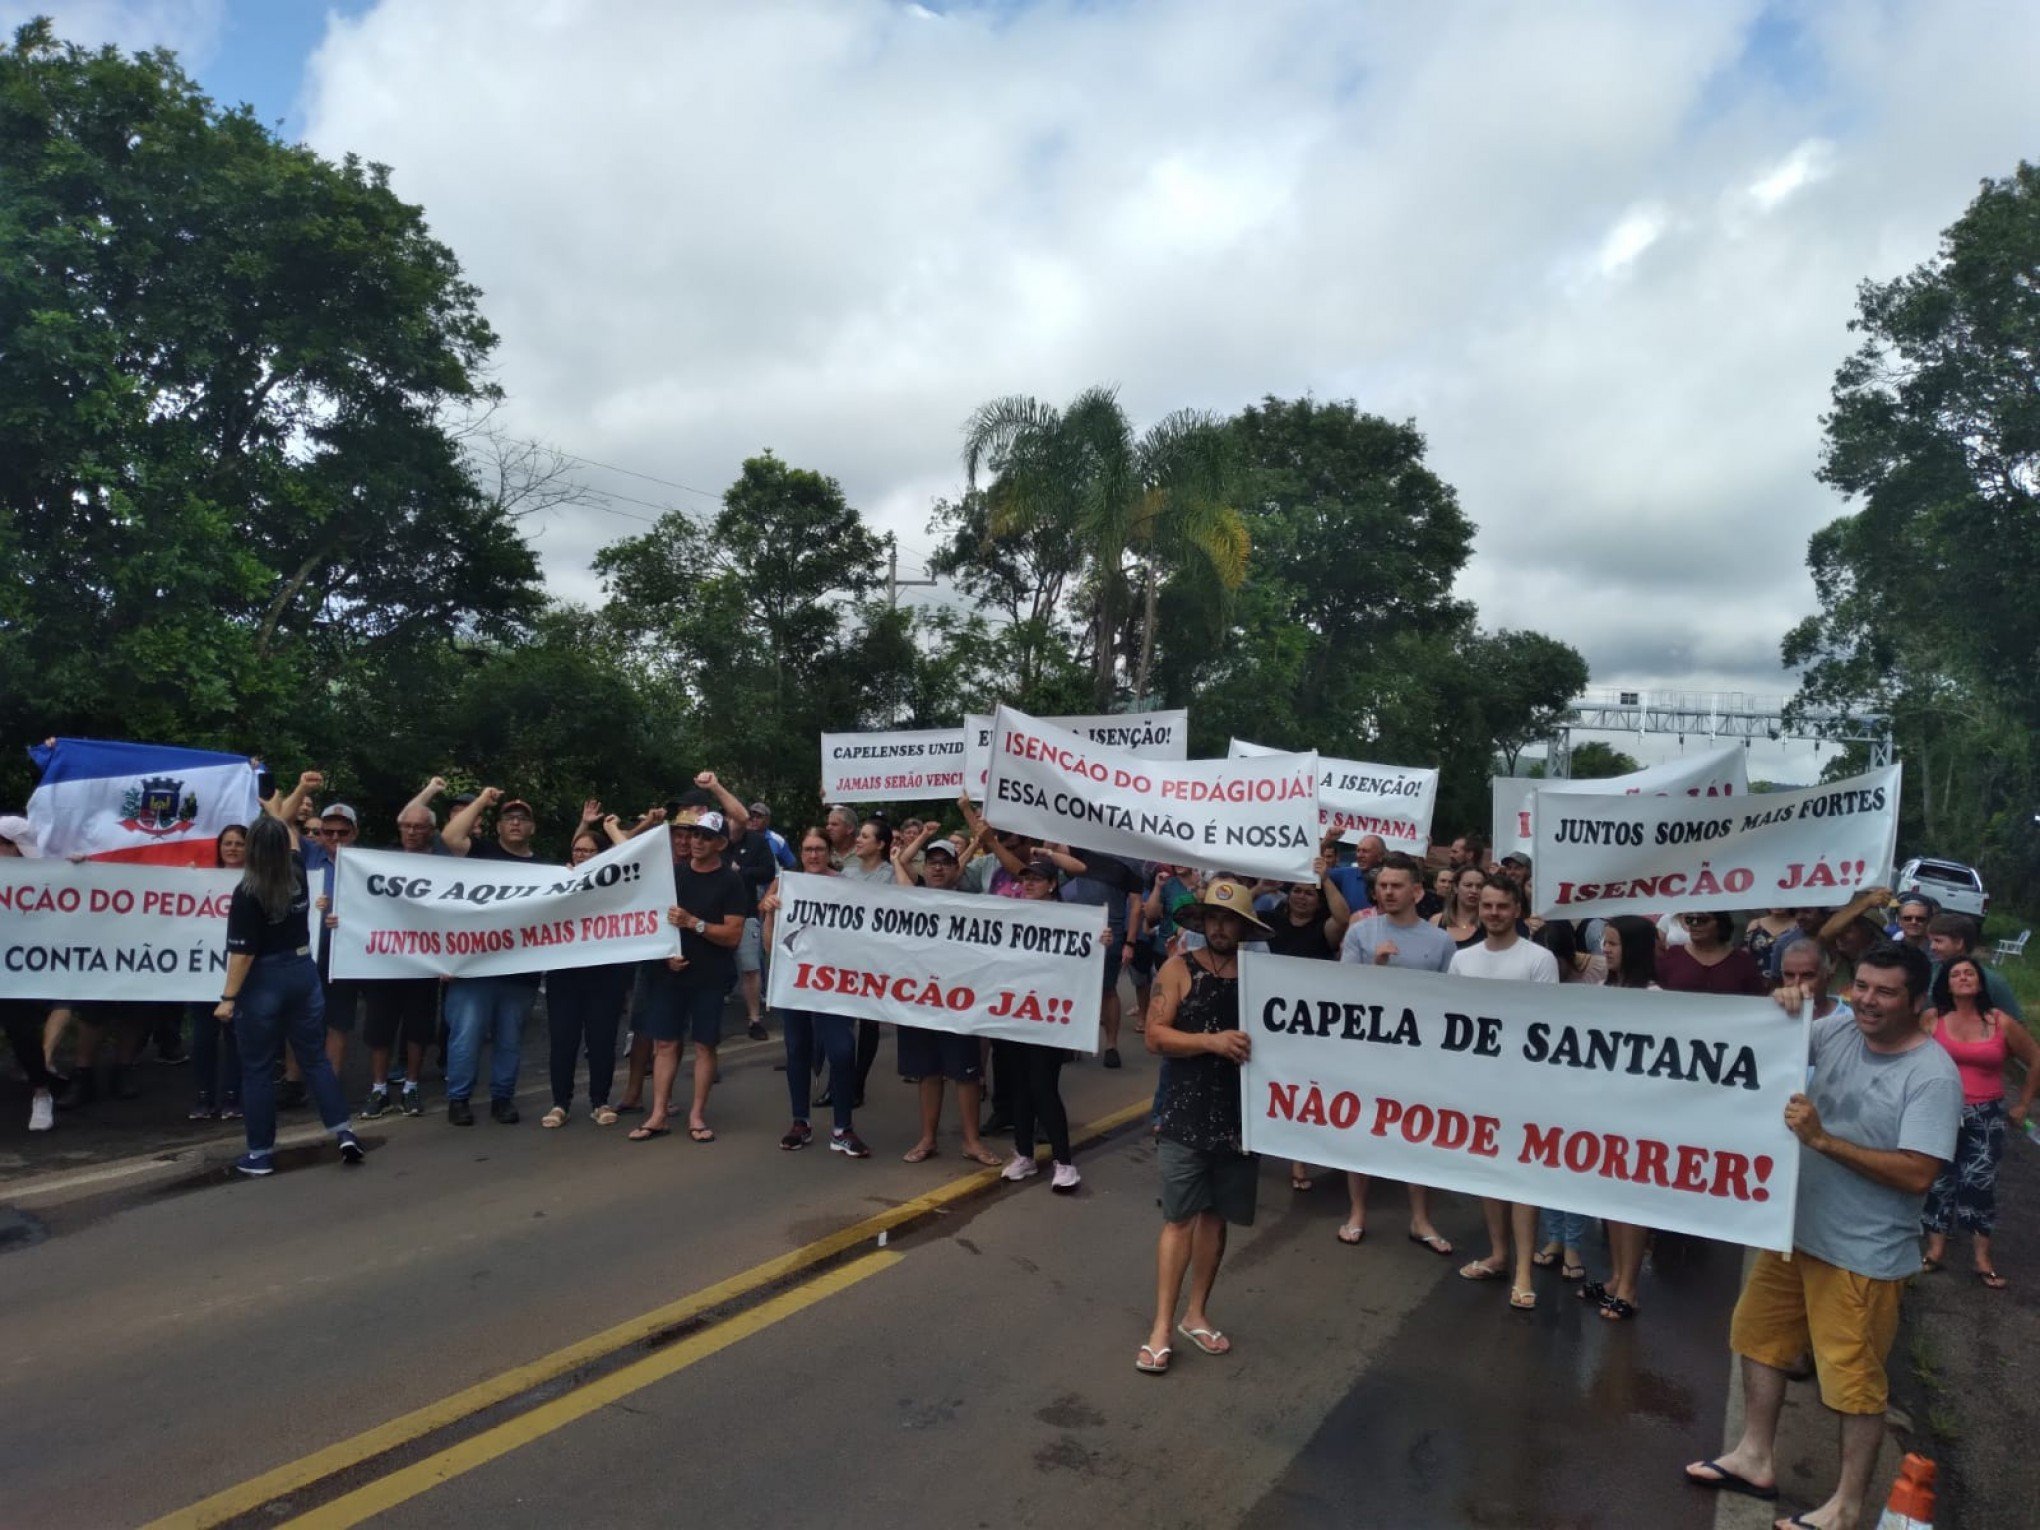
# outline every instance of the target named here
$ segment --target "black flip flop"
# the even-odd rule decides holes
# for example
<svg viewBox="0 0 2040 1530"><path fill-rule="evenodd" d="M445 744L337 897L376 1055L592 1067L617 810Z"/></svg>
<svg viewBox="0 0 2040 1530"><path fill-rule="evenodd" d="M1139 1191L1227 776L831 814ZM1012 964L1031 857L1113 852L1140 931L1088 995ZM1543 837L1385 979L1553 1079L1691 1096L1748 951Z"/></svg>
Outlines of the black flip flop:
<svg viewBox="0 0 2040 1530"><path fill-rule="evenodd" d="M1695 1476L1693 1468L1688 1468L1683 1474L1686 1482L1693 1486L1738 1494L1762 1501L1775 1501L1779 1495L1776 1485L1767 1488L1761 1487L1721 1466L1717 1460L1700 1463L1698 1469L1713 1471L1716 1475L1712 1477Z"/></svg>
<svg viewBox="0 0 2040 1530"><path fill-rule="evenodd" d="M665 1127L640 1126L627 1134L625 1140L632 1142L645 1142L670 1135L672 1129Z"/></svg>

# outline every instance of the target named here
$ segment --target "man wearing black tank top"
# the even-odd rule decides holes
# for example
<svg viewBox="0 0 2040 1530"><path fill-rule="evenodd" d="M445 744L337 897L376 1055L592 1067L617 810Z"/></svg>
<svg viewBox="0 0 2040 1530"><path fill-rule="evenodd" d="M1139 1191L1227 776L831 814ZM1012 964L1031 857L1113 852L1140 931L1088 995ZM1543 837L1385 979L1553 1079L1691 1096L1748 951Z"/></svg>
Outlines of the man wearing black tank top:
<svg viewBox="0 0 2040 1530"><path fill-rule="evenodd" d="M1241 942L1250 931L1266 937L1269 928L1254 916L1251 891L1237 881L1220 878L1209 883L1197 902L1178 912L1178 922L1203 934L1204 947L1168 961L1157 976L1145 1036L1148 1049L1169 1059L1157 1109L1164 1225L1159 1239L1156 1320L1136 1359L1136 1368L1147 1374L1166 1374L1172 1357L1171 1330L1186 1271L1191 1277L1188 1303L1177 1331L1206 1355L1221 1356L1231 1351L1231 1340L1211 1322L1207 1309L1226 1244L1228 1222L1251 1226L1255 1212L1258 1158L1242 1151L1239 1066L1249 1055L1250 1039L1239 1023L1238 961Z"/></svg>

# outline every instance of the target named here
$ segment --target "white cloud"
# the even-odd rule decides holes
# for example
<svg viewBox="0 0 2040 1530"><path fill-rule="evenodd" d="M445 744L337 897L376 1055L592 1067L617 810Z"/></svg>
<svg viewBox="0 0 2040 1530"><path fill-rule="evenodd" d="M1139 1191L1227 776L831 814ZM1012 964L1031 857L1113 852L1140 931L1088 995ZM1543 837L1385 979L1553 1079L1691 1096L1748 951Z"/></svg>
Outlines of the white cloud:
<svg viewBox="0 0 2040 1530"><path fill-rule="evenodd" d="M50 15L58 38L92 47L111 44L129 51L163 47L177 52L187 71L202 66L217 48L224 28L226 0L28 0L0 0L0 33L10 40L15 29L38 15Z"/></svg>
<svg viewBox="0 0 2040 1530"><path fill-rule="evenodd" d="M1748 188L1751 197L1764 211L1772 210L1811 183L1826 177L1833 169L1834 146L1824 139L1814 138L1797 145L1784 159L1765 173Z"/></svg>
<svg viewBox="0 0 2040 1530"><path fill-rule="evenodd" d="M1802 30L1788 78L1755 3L1454 9L1209 1L928 8L869 0L792 0L761 6L387 0L356 19L335 19L306 79L309 141L387 161L484 290L515 427L582 455L717 490L761 447L832 474L908 547L924 546L927 499L957 484L960 423L977 402L1010 391L1063 399L1092 382L1117 383L1137 416L1309 392L1416 419L1482 532L1463 586L1493 624L1542 627L1583 647L1601 681L1786 692L1775 645L1813 598L1802 568L1806 536L1842 508L1814 479L1821 413L1858 282L1917 264L1987 175L2006 174L2030 143L2030 79L2040 75L2040 25L2029 10L1855 0L1787 13ZM551 526L540 543L556 587L586 596L591 551L636 525L588 510ZM705 502L618 479L622 493Z"/></svg>

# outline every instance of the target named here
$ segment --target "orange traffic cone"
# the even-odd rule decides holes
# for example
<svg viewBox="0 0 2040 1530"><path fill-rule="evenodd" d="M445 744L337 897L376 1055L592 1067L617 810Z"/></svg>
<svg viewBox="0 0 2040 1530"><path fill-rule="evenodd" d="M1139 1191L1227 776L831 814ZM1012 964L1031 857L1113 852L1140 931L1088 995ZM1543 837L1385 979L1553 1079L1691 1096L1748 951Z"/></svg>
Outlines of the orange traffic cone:
<svg viewBox="0 0 2040 1530"><path fill-rule="evenodd" d="M1900 1473L1894 1484L1885 1510L1878 1521L1877 1530L1932 1530L1935 1497L1932 1486L1936 1472L1935 1462L1918 1454L1907 1454L1902 1461Z"/></svg>

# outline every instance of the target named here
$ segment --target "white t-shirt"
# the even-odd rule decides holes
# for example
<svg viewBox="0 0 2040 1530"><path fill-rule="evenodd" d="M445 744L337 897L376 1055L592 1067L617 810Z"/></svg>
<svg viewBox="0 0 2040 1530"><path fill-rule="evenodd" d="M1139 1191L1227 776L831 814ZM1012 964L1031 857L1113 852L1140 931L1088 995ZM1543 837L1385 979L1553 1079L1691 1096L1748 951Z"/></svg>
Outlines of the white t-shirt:
<svg viewBox="0 0 2040 1530"><path fill-rule="evenodd" d="M1454 975L1556 984L1560 981L1556 961L1546 948L1519 936L1509 947L1499 951L1489 949L1485 940L1455 952L1448 970Z"/></svg>

